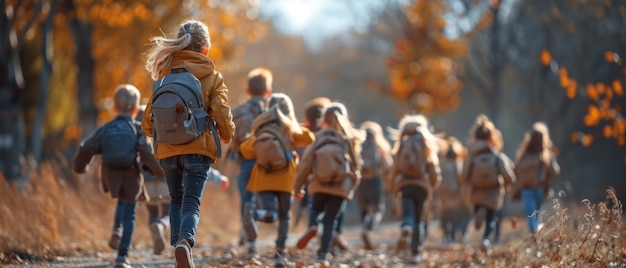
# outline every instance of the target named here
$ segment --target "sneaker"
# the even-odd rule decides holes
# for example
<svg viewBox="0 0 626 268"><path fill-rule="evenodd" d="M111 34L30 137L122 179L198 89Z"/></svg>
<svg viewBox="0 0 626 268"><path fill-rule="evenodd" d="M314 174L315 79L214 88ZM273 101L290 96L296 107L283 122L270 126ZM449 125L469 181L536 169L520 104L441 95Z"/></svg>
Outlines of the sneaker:
<svg viewBox="0 0 626 268"><path fill-rule="evenodd" d="M257 252L256 248L252 247L250 247L246 256L246 259L250 260L251 259L258 259L260 258L260 254Z"/></svg>
<svg viewBox="0 0 626 268"><path fill-rule="evenodd" d="M483 222L485 219L487 212L486 208L482 207L480 207L476 213L475 217L474 218L474 226L476 230L480 229L482 226Z"/></svg>
<svg viewBox="0 0 626 268"><path fill-rule="evenodd" d="M340 250L344 251L348 250L349 246L347 241L341 234L337 233L333 236L333 245L340 249Z"/></svg>
<svg viewBox="0 0 626 268"><path fill-rule="evenodd" d="M112 234L108 244L110 248L115 249L113 250L118 250L119 248L120 241L121 239L120 235L116 234Z"/></svg>
<svg viewBox="0 0 626 268"><path fill-rule="evenodd" d="M288 265L284 252L277 251L274 257L275 264L274 267L287 267Z"/></svg>
<svg viewBox="0 0 626 268"><path fill-rule="evenodd" d="M258 223L255 221L254 216L254 206L253 204L248 202L244 206L244 217L243 222L244 230L249 241L250 240L256 240L258 233Z"/></svg>
<svg viewBox="0 0 626 268"><path fill-rule="evenodd" d="M397 243L396 248L399 251L406 249L406 247L408 243L408 239L411 232L410 228L404 227L403 226L400 237Z"/></svg>
<svg viewBox="0 0 626 268"><path fill-rule="evenodd" d="M480 250L483 252L488 252L491 248L491 244L489 240L487 239L483 239L481 242L480 246Z"/></svg>
<svg viewBox="0 0 626 268"><path fill-rule="evenodd" d="M307 245L310 240L317 235L317 226L315 225L311 225L304 234L297 242L297 245L296 245L298 249L302 249L306 248Z"/></svg>
<svg viewBox="0 0 626 268"><path fill-rule="evenodd" d="M185 238L179 240L176 244L175 249L175 253L176 267L179 268L195 268L193 261L192 255L192 251L191 247L189 243Z"/></svg>
<svg viewBox="0 0 626 268"><path fill-rule="evenodd" d="M417 254L413 255L412 255L407 262L410 264L419 264L421 261L421 257Z"/></svg>
<svg viewBox="0 0 626 268"><path fill-rule="evenodd" d="M374 250L375 248L371 240L368 232L362 232L361 235L362 241L363 239L364 248L367 250Z"/></svg>
<svg viewBox="0 0 626 268"><path fill-rule="evenodd" d="M324 268L329 268L330 266L330 264L328 260L325 259L327 258L322 257L318 257L315 262L315 267Z"/></svg>
<svg viewBox="0 0 626 268"><path fill-rule="evenodd" d="M114 268L131 268L130 262L128 260L126 256L118 256L115 261Z"/></svg>
<svg viewBox="0 0 626 268"><path fill-rule="evenodd" d="M153 242L153 253L156 255L160 255L164 251L166 243L167 243L165 236L165 226L159 222L154 222L150 224L150 229Z"/></svg>

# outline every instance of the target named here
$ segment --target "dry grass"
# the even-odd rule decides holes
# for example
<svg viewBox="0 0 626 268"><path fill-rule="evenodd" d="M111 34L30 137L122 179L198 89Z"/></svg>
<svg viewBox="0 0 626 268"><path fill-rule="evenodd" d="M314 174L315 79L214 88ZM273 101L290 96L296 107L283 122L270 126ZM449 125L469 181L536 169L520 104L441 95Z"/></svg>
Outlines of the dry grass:
<svg viewBox="0 0 626 268"><path fill-rule="evenodd" d="M593 204L588 200L581 201L585 208L584 214L579 217L572 217L568 209L562 208L557 198L552 203L554 214L547 217L543 228L534 235L527 238L517 247L513 259L513 263L524 263L526 267L540 267L545 264L551 267L623 267L626 263L626 249L623 241L626 236L626 231L622 221L623 212L621 203L613 190L607 190L607 196L605 201Z"/></svg>
<svg viewBox="0 0 626 268"><path fill-rule="evenodd" d="M37 172L31 176L31 184L19 187L13 184L6 183L0 174L0 239L0 264L25 261L34 262L45 261L60 255L89 255L106 250L110 251L107 245L112 228L116 200L112 199L108 193L103 193L99 187L99 179L95 174L93 166L87 174L80 176L75 185L71 185L67 180L62 178L63 171L50 164L42 164ZM239 229L238 218L238 202L234 187L227 191L221 191L213 185L207 185L202 201L200 225L197 234L197 243L204 244L228 243L233 240ZM138 210L132 247L138 248L151 246L147 210L140 204Z"/></svg>
<svg viewBox="0 0 626 268"><path fill-rule="evenodd" d="M43 164L32 178L31 185L20 189L3 181L0 176L0 264L45 262L58 256L97 256L103 252L111 252L107 244L112 226L115 201L100 190L95 168L72 184L63 179L64 169L48 164ZM608 189L606 200L596 204L584 199L580 205L563 207L558 199L552 200L552 207L543 212L544 226L537 234L518 237L522 232L518 230L515 238L508 239L505 244L494 247L492 252L482 252L471 245L442 245L431 238L425 245L423 256L426 267L624 267L626 254L624 242L626 235L622 206L614 192ZM211 245L205 255L219 254L236 240L240 229L238 196L234 181L228 191L221 191L214 185L207 185L203 198L200 224L196 238L200 245ZM356 250L335 256L335 263L345 263L363 267L402 267L404 259L389 247L382 247L376 252ZM140 204L137 216L133 248L149 248L151 244L145 207ZM292 255L296 263L313 263L314 248ZM391 233L381 232L376 239L384 244L393 245L397 232L395 227ZM212 265L227 267L234 265L241 260L234 259ZM274 236L274 230L267 229L264 233ZM518 228L524 228L524 223L520 221ZM294 230L297 235L303 230ZM270 259L263 263L271 263Z"/></svg>

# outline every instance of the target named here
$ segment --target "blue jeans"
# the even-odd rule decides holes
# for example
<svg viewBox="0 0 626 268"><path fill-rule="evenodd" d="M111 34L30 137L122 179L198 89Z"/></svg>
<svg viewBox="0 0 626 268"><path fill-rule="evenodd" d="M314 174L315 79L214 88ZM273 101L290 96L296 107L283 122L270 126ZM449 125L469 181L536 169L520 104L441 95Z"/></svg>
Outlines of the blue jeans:
<svg viewBox="0 0 626 268"><path fill-rule="evenodd" d="M292 196L290 193L273 191L263 191L258 193L258 197L260 205L259 208L265 211L264 217L258 220L267 223L272 223L278 220L278 233L276 241L276 249L286 249L285 245L289 229L290 217L290 212L292 201Z"/></svg>
<svg viewBox="0 0 626 268"><path fill-rule="evenodd" d="M521 197L523 201L526 211L529 229L531 233L537 232L540 222L540 218L539 211L541 207L543 201L544 189L542 188L535 189L529 188L524 188L521 192Z"/></svg>
<svg viewBox="0 0 626 268"><path fill-rule="evenodd" d="M207 173L210 168L210 158L202 155L194 154L188 154L184 155L178 155L160 160L160 165L164 169L171 199L169 212L170 216L171 238L171 245L175 245L180 239L186 239L193 248L194 243L194 239L200 216L200 205L207 178Z"/></svg>
<svg viewBox="0 0 626 268"><path fill-rule="evenodd" d="M120 200L118 201L115 213L115 220L114 233L120 235L121 231L121 237L118 252L118 256L127 256L132 238L134 227L136 213L137 203L130 203Z"/></svg>
<svg viewBox="0 0 626 268"><path fill-rule="evenodd" d="M240 165L240 172L237 177L238 188L241 200L240 205L240 215L243 220L243 210L245 203L255 203L254 197L254 193L247 190L247 185L250 179L252 169L256 163L256 159L243 159Z"/></svg>
<svg viewBox="0 0 626 268"><path fill-rule="evenodd" d="M426 201L428 194L423 188L416 186L405 186L401 188L402 197L401 200L403 214L401 226L403 228L408 228L412 229L412 233L410 249L413 255L419 254L422 250L422 245L426 236L426 229L424 219L424 214L426 211Z"/></svg>

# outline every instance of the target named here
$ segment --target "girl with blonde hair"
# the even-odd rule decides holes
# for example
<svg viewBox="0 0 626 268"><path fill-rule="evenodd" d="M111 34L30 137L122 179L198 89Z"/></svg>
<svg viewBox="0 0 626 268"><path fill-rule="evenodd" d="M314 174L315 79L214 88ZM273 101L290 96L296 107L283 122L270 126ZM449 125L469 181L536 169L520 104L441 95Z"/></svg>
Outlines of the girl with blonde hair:
<svg viewBox="0 0 626 268"><path fill-rule="evenodd" d="M268 171L261 167L258 161L252 168L250 179L247 185L247 190L256 193L258 210L254 203L247 202L244 206L243 220L245 233L249 241L255 241L258 234L258 221L269 223L278 222L278 235L276 241L276 251L274 257L276 267L287 267L285 255L286 244L290 221L290 213L298 160L294 155L294 148L307 146L314 141L314 134L304 127L300 126L295 115L292 101L287 95L280 93L273 93L268 100L268 110L256 118L253 122L250 136L240 145L241 153L244 159L255 159L261 154L268 154L268 152L257 152L255 145L257 138L257 133L262 133L264 127L269 124L276 124L284 134L281 143L289 156L287 166L276 170Z"/></svg>
<svg viewBox="0 0 626 268"><path fill-rule="evenodd" d="M549 189L551 181L559 175L560 171L560 167L553 152L553 147L548 128L546 124L541 122L536 122L526 134L518 149L516 157L514 173L517 177L517 181L512 191L514 199L521 198L524 204L528 218L528 223L529 231L534 234L538 231L540 220L540 213L535 213L540 210Z"/></svg>
<svg viewBox="0 0 626 268"><path fill-rule="evenodd" d="M463 164L463 169L458 181L462 184L466 184L471 190L471 201L474 208L474 219L475 229L480 229L483 222L487 222L481 243L481 249L485 251L489 249L491 245L489 238L497 223L495 218L503 206L506 189L510 187L515 181L515 175L511 169L512 161L501 151L503 144L501 132L496 128L492 121L485 115L479 115L476 120L470 131L470 140L466 146L469 154Z"/></svg>
<svg viewBox="0 0 626 268"><path fill-rule="evenodd" d="M383 194L383 178L386 178L387 173L393 161L391 157L391 146L385 137L381 126L377 123L373 121L367 121L361 124L361 129L365 132L366 136L364 141L361 145L361 156L363 159L363 165L361 169L361 173L362 179L356 191L356 199L360 209L360 218L362 226L362 230L361 237L363 241L365 249L372 250L374 247L369 234L380 222L385 209Z"/></svg>
<svg viewBox="0 0 626 268"><path fill-rule="evenodd" d="M406 115L400 120L398 129L389 129L394 144L392 152L394 162L388 175L389 189L395 193L401 195L402 217L401 234L396 246L398 250L405 250L410 238L410 256L409 263L416 264L421 260L420 254L426 233L425 226L425 216L429 207L433 192L438 186L441 180L441 174L439 165L437 139L429 130L427 119L421 115Z"/></svg>
<svg viewBox="0 0 626 268"><path fill-rule="evenodd" d="M308 182L308 191L312 197L311 212L309 220L309 228L298 241L297 247L301 249L306 247L307 243L317 234L318 217L322 214L324 215L321 221L324 227L320 246L317 252L317 263L328 266L326 255L330 249L332 236L337 223L335 218L342 213L347 200L351 200L355 189L361 181L360 170L362 163L360 152L360 144L364 137L361 131L353 127L349 119L346 107L342 103L332 102L325 107L320 122L321 131L316 132L316 141L304 151L298 170L294 189L298 198L302 198L304 185ZM316 153L330 143L337 144L332 146L343 148L334 156L328 158L341 159L343 167L348 168L336 173L330 181L326 181L319 173L317 166L322 166L321 162L334 161L330 159L317 159Z"/></svg>
<svg viewBox="0 0 626 268"><path fill-rule="evenodd" d="M192 252L195 242L195 236L200 217L200 203L207 179L207 175L212 163L218 159L218 147L220 141L216 141L213 136L213 131L205 130L198 137L191 141L183 144L172 144L157 142L155 155L165 172L171 199L170 204L171 245L175 246L176 266L183 268L194 267ZM147 52L146 68L153 79L157 80L171 73L174 67L184 67L200 81L204 105L207 112L216 124L218 135L222 142L229 144L233 136L235 127L232 118L231 110L228 104L228 90L220 73L216 71L214 62L208 57L211 44L208 28L204 23L196 20L187 20L178 25L174 39L163 36L156 36L151 38L152 46ZM147 104L142 121L142 130L148 136L153 137L152 102L152 96Z"/></svg>

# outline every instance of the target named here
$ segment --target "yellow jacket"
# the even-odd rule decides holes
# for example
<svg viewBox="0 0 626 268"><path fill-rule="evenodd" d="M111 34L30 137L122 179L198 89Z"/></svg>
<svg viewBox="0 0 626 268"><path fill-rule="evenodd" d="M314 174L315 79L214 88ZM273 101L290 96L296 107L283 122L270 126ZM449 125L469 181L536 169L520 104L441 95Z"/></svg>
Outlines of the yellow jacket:
<svg viewBox="0 0 626 268"><path fill-rule="evenodd" d="M285 192L293 194L294 185L298 160L297 158L294 158L286 169L269 173L265 173L261 168L256 165L253 167L249 181L247 186L247 190L252 192L267 191L274 191ZM292 148L309 146L308 145L314 142L314 134L309 129L302 127L302 134L293 134L293 137L291 145ZM255 136L251 136L241 144L240 151L242 155L245 159L251 159L256 158L256 153L254 149Z"/></svg>
<svg viewBox="0 0 626 268"><path fill-rule="evenodd" d="M195 77L199 79L203 88L203 95L205 106L209 114L216 123L218 132L222 141L229 143L232 139L235 127L232 118L231 109L228 105L228 90L220 73L215 70L215 66L211 59L199 53L188 50L182 50L173 54L170 66L159 75L162 77L169 73L172 67L183 66L187 68ZM214 161L218 159L217 152L217 148L211 131L208 127L201 136L190 142L185 144L175 145L160 143L157 144L155 155L157 159L161 159L184 154L197 154L204 155L210 158ZM149 137L153 136L151 115L152 111L151 103L152 101L152 95L147 104L142 121L142 130Z"/></svg>

